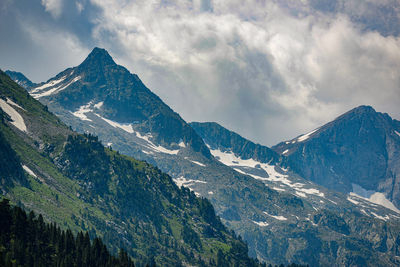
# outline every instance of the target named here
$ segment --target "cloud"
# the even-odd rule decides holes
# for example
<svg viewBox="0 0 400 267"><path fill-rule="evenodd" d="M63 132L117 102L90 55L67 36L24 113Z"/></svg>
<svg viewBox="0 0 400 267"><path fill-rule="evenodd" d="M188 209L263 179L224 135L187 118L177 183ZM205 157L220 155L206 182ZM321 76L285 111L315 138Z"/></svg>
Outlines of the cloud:
<svg viewBox="0 0 400 267"><path fill-rule="evenodd" d="M41 4L44 6L46 11L50 13L55 18L57 18L61 15L63 4L62 0L41 0Z"/></svg>
<svg viewBox="0 0 400 267"><path fill-rule="evenodd" d="M346 14L332 12L341 8L341 2L326 7L325 13L312 13L313 6L303 5L303 16L288 11L289 5L285 7L269 2L248 0L244 1L208 1L206 10L202 1L171 1L140 1L122 4L112 1L94 1L103 11L103 21L96 26L96 37L104 42L103 36L112 36L106 46L111 47L118 43L119 58L125 58L121 62L140 75L148 86L158 94L187 120L215 120L254 140L271 145L285 138L289 138L314 128L357 105L370 104L382 111L398 114L399 78L398 53L400 46L398 38L390 36L386 37L376 32L365 31Z"/></svg>
<svg viewBox="0 0 400 267"><path fill-rule="evenodd" d="M0 32L2 36L8 36L0 39L0 56L1 60L0 64L2 69L10 69L23 72L35 82L40 82L48 79L64 69L78 64L82 61L95 44L91 36L92 32L92 22L93 18L97 17L99 10L86 1L80 0L83 6L82 11L77 10L75 1L64 1L62 5L62 11L55 19L50 12L45 10L41 0L21 0L17 1L12 1L0 2Z"/></svg>
<svg viewBox="0 0 400 267"><path fill-rule="evenodd" d="M78 12L81 13L82 13L82 12L84 9L84 3L79 1L75 1L76 7Z"/></svg>
<svg viewBox="0 0 400 267"><path fill-rule="evenodd" d="M400 119L400 65L400 40L397 36L399 3L392 0L317 1L313 0L294 1L220 0L166 0L113 1L109 0L63 1L63 9L55 17L43 3L56 3L51 1L38 2L41 10L36 10L34 16L12 16L8 11L0 20L0 30L7 33L20 50L25 42L27 52L15 68L37 77L54 74L69 66L77 65L94 45L108 49L116 61L139 75L146 85L188 121L216 121L251 139L264 144L271 145L313 129L358 105L367 104ZM13 45L1 40L0 50L12 55L18 54ZM0 55L5 62L12 62L13 58L2 51ZM1 26L5 22L12 30ZM15 4L8 4L6 8L11 9ZM21 62L31 59L26 65Z"/></svg>

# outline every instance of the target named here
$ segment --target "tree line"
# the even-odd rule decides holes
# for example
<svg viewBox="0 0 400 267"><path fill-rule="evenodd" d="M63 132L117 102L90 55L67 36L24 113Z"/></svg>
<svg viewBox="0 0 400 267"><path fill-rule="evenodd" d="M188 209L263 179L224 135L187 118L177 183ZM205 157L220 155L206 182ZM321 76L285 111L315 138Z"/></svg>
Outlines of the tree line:
<svg viewBox="0 0 400 267"><path fill-rule="evenodd" d="M121 267L134 267L134 263L125 251L121 249L118 256L112 256L100 238L96 237L91 241L88 233L79 232L76 236L69 230L62 230L54 223L45 223L42 215L36 216L32 210L28 215L22 208L10 206L9 200L3 199L0 203L0 266L10 267L19 266L30 266L34 267L39 266L76 267L98 267L102 266L106 267L110 266Z"/></svg>

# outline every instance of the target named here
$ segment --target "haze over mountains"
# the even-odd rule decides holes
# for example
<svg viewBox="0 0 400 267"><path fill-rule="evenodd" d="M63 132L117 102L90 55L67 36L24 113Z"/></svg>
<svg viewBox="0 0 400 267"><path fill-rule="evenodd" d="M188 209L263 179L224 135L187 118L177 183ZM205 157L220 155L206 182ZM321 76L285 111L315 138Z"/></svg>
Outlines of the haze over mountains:
<svg viewBox="0 0 400 267"><path fill-rule="evenodd" d="M241 235L248 242L250 255L268 263L297 262L316 266L334 263L338 265L368 265L372 266L397 265L400 245L399 226L400 214L390 201L397 205L398 169L399 139L397 135L399 122L365 107L358 108L314 132L280 144L271 149L247 140L215 123L187 123L144 85L137 76L115 63L104 49L95 48L80 66L66 69L46 82L32 85L22 74L7 72L18 82L26 87L30 94L44 104L62 120L78 131L98 135L102 143L120 152L151 163L170 175L177 185L190 188L196 195L208 198L225 225ZM338 169L347 168L336 175L327 176L332 166ZM362 175L353 175L358 169ZM350 153L350 158L342 158Z"/></svg>

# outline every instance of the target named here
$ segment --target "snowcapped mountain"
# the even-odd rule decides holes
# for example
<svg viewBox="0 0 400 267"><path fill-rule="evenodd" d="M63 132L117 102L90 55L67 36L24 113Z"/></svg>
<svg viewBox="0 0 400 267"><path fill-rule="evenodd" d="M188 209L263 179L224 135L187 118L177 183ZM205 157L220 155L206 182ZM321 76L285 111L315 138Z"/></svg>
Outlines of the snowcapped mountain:
<svg viewBox="0 0 400 267"><path fill-rule="evenodd" d="M205 123L192 122L190 124L205 141L213 156L222 163L233 168L237 172L248 175L258 180L262 181L269 187L275 190L283 192L289 192L302 198L312 203L313 207L335 209L348 206L349 202L356 205L356 209L360 212L368 216L379 218L387 218L398 219L400 215L400 211L395 207L380 193L368 191L353 183L354 192L346 197L305 179L293 172L287 158L278 154L269 148L252 142L229 130L216 123L205 122ZM297 138L304 140L308 134Z"/></svg>
<svg viewBox="0 0 400 267"><path fill-rule="evenodd" d="M249 258L246 244L224 226L215 213L211 203L204 199L197 198L187 189L179 189L170 177L152 165L121 154L104 147L95 136L79 134L73 131L7 76L4 72L0 71L0 190L1 198L5 197L13 203L40 214L49 222L56 222L64 229L68 229L74 232L87 231L92 238L101 236L108 248L117 254L119 248L124 248L134 260L136 266L145 266L149 261L164 266L217 266L260 266L255 260ZM27 222L27 217L19 216L19 223ZM49 258L54 253L54 249L49 249ZM26 236L25 232L20 232L22 237ZM4 222L3 211L0 219ZM226 247L224 251L220 250L221 246ZM4 237L4 228L0 229Z"/></svg>
<svg viewBox="0 0 400 267"><path fill-rule="evenodd" d="M363 197L397 211L400 206L400 122L392 119L389 115L377 112L370 106L360 106L344 114L333 121L309 133L281 143L273 147L275 151L287 157L289 166L303 177L323 186L345 193L349 193Z"/></svg>
<svg viewBox="0 0 400 267"><path fill-rule="evenodd" d="M150 153L155 152L162 152L176 154L180 150L188 146L196 152L202 153L206 157L210 157L209 152L202 141L177 113L173 112L161 99L150 91L141 81L137 75L131 73L125 68L116 64L105 49L95 48L79 66L65 70L53 78L31 89L30 93L33 97L50 106L56 105L65 110L70 111L72 115L85 122L97 122L101 128L102 123L134 135L145 142L148 149L143 151Z"/></svg>
<svg viewBox="0 0 400 267"><path fill-rule="evenodd" d="M105 144L120 152L151 163L170 175L178 186L184 186L194 191L196 195L208 198L224 223L243 237L249 245L249 254L268 263L276 264L293 262L319 266L329 265L334 261L337 265L368 262L372 266L382 263L394 266L399 263L395 256L400 256L399 245L396 241L399 237L398 216L396 212L374 204L367 200L356 196L348 196L330 191L323 187L304 179L289 167L287 159L265 146L257 145L218 125L209 124L203 125L193 123L192 127L173 111L144 85L137 76L115 63L104 49L95 48L83 63L76 67L67 69L51 79L28 91L66 123L78 131L93 133Z"/></svg>

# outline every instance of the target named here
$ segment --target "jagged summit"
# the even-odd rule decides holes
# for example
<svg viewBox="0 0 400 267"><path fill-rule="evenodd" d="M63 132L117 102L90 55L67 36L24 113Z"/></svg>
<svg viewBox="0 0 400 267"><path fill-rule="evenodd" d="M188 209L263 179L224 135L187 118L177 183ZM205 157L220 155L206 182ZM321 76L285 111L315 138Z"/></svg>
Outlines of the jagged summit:
<svg viewBox="0 0 400 267"><path fill-rule="evenodd" d="M339 118L344 117L354 116L365 115L371 115L380 113L375 110L372 106L366 105L361 105L352 109L340 116L339 117Z"/></svg>
<svg viewBox="0 0 400 267"><path fill-rule="evenodd" d="M31 95L48 105L52 111L58 110L59 115L63 109L66 113L66 119L72 116L79 120L79 125L84 120L89 120L93 122L91 130L95 129L94 121L100 120L101 123L106 123L108 127L115 128L116 123L123 125L125 132L135 136L135 131L144 136L151 136L151 141L174 151L190 147L210 159L211 154L201 139L187 123L158 97L145 86L137 75L133 74L123 66L116 64L108 52L104 49L96 47L79 66L66 69L48 81L30 90ZM67 120L70 124L74 125L73 121ZM111 125L106 122L112 121Z"/></svg>
<svg viewBox="0 0 400 267"><path fill-rule="evenodd" d="M356 107L349 111L349 113L352 112L376 112L374 108L372 106L366 105L361 105L357 107Z"/></svg>
<svg viewBox="0 0 400 267"><path fill-rule="evenodd" d="M103 66L116 65L115 61L113 59L108 52L108 51L102 48L95 47L90 53L87 57L79 66L80 67L85 67L89 65L96 66Z"/></svg>

